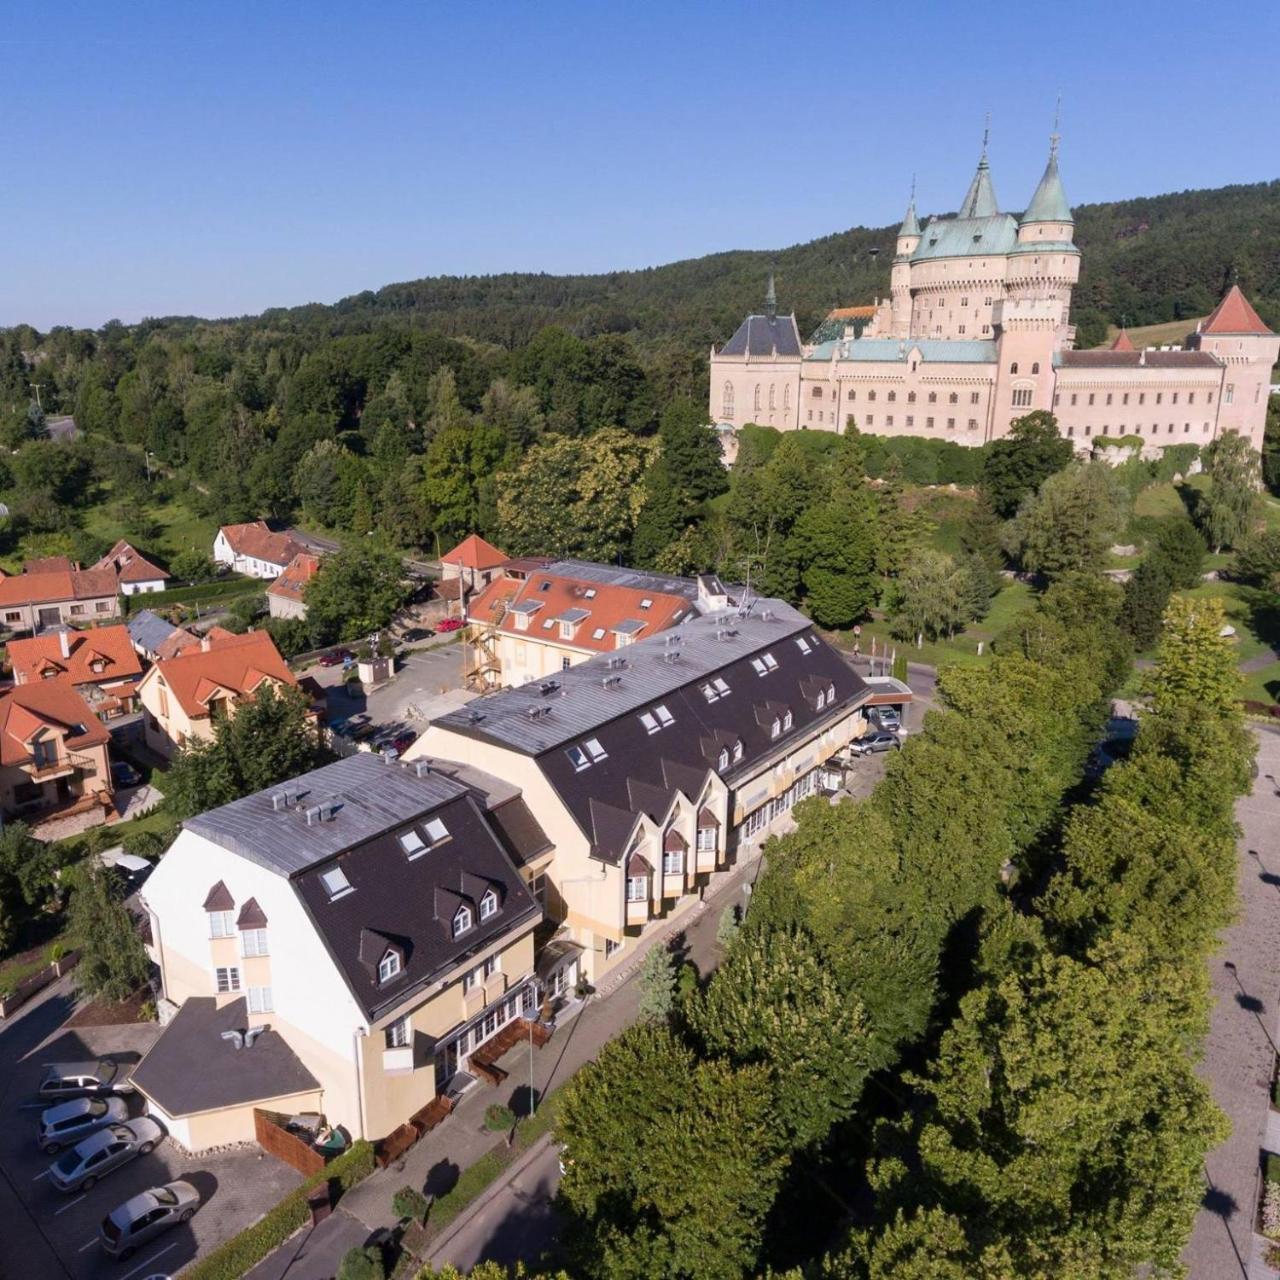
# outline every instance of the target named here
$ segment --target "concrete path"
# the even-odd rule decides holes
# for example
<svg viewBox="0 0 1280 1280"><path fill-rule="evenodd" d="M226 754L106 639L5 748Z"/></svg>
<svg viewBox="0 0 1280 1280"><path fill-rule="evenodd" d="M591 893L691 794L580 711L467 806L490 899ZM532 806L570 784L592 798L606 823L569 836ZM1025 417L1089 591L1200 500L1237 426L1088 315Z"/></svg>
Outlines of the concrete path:
<svg viewBox="0 0 1280 1280"><path fill-rule="evenodd" d="M1204 1203L1183 1257L1192 1280L1273 1280L1279 1273L1264 1264L1267 1242L1253 1231L1260 1187L1260 1155L1270 1121L1269 1088L1276 1055L1275 1038L1280 1028L1280 792L1280 731L1259 725L1258 775L1251 794L1239 800L1236 813L1241 830L1239 845L1240 909L1236 922L1224 933L1222 946L1210 965L1215 1000L1201 1073L1232 1122L1232 1135L1206 1157Z"/></svg>

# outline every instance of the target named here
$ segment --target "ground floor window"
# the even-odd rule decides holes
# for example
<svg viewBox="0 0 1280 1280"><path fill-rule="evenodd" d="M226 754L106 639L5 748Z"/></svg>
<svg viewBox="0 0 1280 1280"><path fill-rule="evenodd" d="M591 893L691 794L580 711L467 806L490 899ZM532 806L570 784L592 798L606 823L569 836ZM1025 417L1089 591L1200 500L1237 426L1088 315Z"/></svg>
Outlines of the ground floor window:
<svg viewBox="0 0 1280 1280"><path fill-rule="evenodd" d="M740 838L749 839L767 827L778 817L790 811L796 802L813 794L818 782L818 770L809 770L781 795L767 801L747 816L738 829Z"/></svg>
<svg viewBox="0 0 1280 1280"><path fill-rule="evenodd" d="M604 949L606 960L611 958L622 948L622 943L611 939L606 939Z"/></svg>
<svg viewBox="0 0 1280 1280"><path fill-rule="evenodd" d="M626 900L631 903L647 901L648 896L648 876L636 876L627 878Z"/></svg>
<svg viewBox="0 0 1280 1280"><path fill-rule="evenodd" d="M215 971L217 989L218 993L225 993L236 992L240 990L240 972L238 967L217 967Z"/></svg>

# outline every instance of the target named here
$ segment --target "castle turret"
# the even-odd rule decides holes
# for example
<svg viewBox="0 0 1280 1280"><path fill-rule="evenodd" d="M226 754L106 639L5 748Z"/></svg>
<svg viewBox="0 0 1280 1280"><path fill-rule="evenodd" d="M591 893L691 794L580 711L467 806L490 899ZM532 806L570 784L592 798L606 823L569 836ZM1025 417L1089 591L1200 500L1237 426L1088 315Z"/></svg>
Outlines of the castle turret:
<svg viewBox="0 0 1280 1280"><path fill-rule="evenodd" d="M1072 212L1067 202L1059 171L1057 155L1060 138L1056 133L1050 138L1050 151L1045 170L1026 210L1019 221L1019 243L1039 241L1072 242L1074 222Z"/></svg>
<svg viewBox="0 0 1280 1280"><path fill-rule="evenodd" d="M995 216L999 210L990 172L987 155L987 133L984 132L983 147L977 169L959 211L959 218L982 218Z"/></svg>
<svg viewBox="0 0 1280 1280"><path fill-rule="evenodd" d="M921 232L915 206L914 183L907 211L897 237L896 250L891 270L891 288L892 336L904 338L910 336L912 308L910 259L920 242Z"/></svg>

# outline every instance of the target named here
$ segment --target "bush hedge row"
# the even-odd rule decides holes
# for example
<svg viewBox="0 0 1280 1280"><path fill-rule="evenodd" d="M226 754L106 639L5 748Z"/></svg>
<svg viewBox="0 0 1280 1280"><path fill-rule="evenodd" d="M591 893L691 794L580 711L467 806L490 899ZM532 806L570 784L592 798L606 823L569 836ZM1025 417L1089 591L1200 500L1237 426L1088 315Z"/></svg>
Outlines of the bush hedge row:
<svg viewBox="0 0 1280 1280"><path fill-rule="evenodd" d="M309 1214L307 1199L310 1193L325 1183L336 1184L339 1195L364 1179L375 1169L372 1143L360 1140L282 1199L260 1219L204 1257L196 1261L181 1273L183 1280L237 1280L307 1223Z"/></svg>
<svg viewBox="0 0 1280 1280"><path fill-rule="evenodd" d="M268 583L260 579L249 577L234 577L191 586L175 588L155 593L141 593L124 597L126 612L131 614L146 608L161 613L171 605L229 599L241 595L264 591Z"/></svg>

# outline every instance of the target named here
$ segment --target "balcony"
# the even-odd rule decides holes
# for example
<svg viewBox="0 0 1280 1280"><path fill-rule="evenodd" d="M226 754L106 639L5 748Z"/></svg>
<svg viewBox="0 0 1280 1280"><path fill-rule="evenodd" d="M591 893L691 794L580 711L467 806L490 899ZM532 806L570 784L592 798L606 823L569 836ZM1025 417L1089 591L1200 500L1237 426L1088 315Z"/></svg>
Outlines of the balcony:
<svg viewBox="0 0 1280 1280"><path fill-rule="evenodd" d="M52 760L39 762L33 757L31 763L24 771L32 781L42 782L82 772L89 776L95 776L97 771L97 762L90 757L68 752L67 754Z"/></svg>

